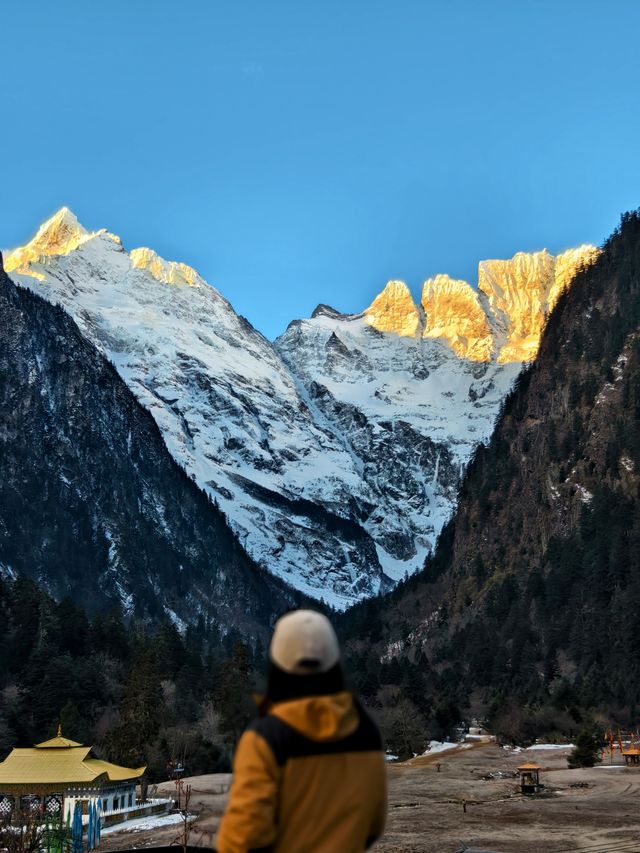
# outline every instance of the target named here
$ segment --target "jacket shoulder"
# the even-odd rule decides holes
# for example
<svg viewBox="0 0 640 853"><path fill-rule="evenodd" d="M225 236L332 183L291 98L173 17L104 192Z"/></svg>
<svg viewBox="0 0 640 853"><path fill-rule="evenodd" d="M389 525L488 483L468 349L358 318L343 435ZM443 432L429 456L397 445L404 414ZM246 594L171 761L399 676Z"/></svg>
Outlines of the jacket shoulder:
<svg viewBox="0 0 640 853"><path fill-rule="evenodd" d="M346 737L335 741L316 741L300 733L286 722L271 714L257 718L248 729L259 736L268 744L279 767L283 766L289 759L343 753L382 751L382 742L380 734L374 722L360 705L356 703L359 719L358 725L355 731Z"/></svg>

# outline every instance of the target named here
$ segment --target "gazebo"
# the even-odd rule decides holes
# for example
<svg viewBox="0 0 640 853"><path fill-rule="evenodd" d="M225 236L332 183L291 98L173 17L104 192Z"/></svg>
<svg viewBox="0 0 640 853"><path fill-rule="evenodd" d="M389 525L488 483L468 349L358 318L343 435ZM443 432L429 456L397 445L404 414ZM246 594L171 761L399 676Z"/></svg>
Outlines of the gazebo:
<svg viewBox="0 0 640 853"><path fill-rule="evenodd" d="M542 768L538 765L533 763L526 763L518 767L520 775L520 786L522 794L536 794L540 789L539 774Z"/></svg>
<svg viewBox="0 0 640 853"><path fill-rule="evenodd" d="M620 752L627 766L638 766L640 763L640 739L637 733L632 732L624 737L618 730L618 742ZM613 747L613 736L611 733L610 740Z"/></svg>
<svg viewBox="0 0 640 853"><path fill-rule="evenodd" d="M91 748L63 737L59 727L57 736L29 748L15 748L0 765L0 817L8 819L29 811L60 815L64 821L73 813L76 801L81 803L83 815L88 815L90 803L97 807L99 814L128 810L136 807L136 785L147 768L125 768L94 757Z"/></svg>
<svg viewBox="0 0 640 853"><path fill-rule="evenodd" d="M622 755L625 761L625 764L629 766L638 766L640 763L640 749L636 746L631 746L627 748L622 750Z"/></svg>

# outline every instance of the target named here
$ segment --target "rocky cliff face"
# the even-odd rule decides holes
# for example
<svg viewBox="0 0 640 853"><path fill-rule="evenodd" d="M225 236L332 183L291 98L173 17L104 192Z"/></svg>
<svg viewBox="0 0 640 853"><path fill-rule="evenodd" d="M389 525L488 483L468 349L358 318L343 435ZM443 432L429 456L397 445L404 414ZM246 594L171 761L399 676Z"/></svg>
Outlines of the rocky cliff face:
<svg viewBox="0 0 640 853"><path fill-rule="evenodd" d="M404 282L395 280L389 282L364 313L367 323L376 330L397 335L413 337L421 326L421 315L413 300L410 290Z"/></svg>
<svg viewBox="0 0 640 853"><path fill-rule="evenodd" d="M479 266L478 288L485 297L494 332L494 348L499 362L530 361L536 356L542 331L551 310L572 279L577 270L592 263L599 253L594 246L584 245L555 257L544 251L532 254L518 253L509 261L495 260L481 262Z"/></svg>
<svg viewBox="0 0 640 853"><path fill-rule="evenodd" d="M31 243L5 256L13 279L67 309L87 338L110 359L143 406L152 413L173 456L219 504L239 540L257 562L297 588L340 607L390 588L396 580L420 567L455 505L461 475L477 444L488 440L501 403L525 359L530 358L556 289L567 284L570 269L596 250L584 247L561 262L544 253L508 262L488 262L481 270L481 292L441 275L425 283L422 306L416 306L405 283L391 281L363 314L346 316L322 306L309 321L295 321L274 346L236 313L225 298L187 265L164 261L148 248L126 252L118 238L105 231L88 233L65 208L42 227Z"/></svg>
<svg viewBox="0 0 640 853"><path fill-rule="evenodd" d="M272 619L297 601L297 596L257 566L243 552L221 513L174 462L153 419L140 405L114 369L83 336L64 310L11 283L0 266L0 457L3 461L0 482L0 567L4 575L27 574L58 599L72 594L76 602L92 611L119 604L129 614L145 619L169 618L178 625L202 618L226 631L235 630L252 637L262 635Z"/></svg>
<svg viewBox="0 0 640 853"><path fill-rule="evenodd" d="M477 292L465 281L452 279L448 276L441 274L429 279L424 283L422 293L422 306L425 314L424 337L444 341L458 357L473 361L490 362L495 350L495 341L486 308Z"/></svg>

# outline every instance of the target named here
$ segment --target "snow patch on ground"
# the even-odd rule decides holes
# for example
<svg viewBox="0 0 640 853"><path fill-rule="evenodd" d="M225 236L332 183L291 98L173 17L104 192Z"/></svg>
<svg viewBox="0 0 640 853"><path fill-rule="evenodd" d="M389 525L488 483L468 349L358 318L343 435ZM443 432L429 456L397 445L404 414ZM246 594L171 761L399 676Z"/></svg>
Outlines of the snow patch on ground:
<svg viewBox="0 0 640 853"><path fill-rule="evenodd" d="M581 501L586 504L590 503L594 495L586 489L583 485L579 484L575 484L576 491L578 492Z"/></svg>
<svg viewBox="0 0 640 853"><path fill-rule="evenodd" d="M621 456L620 463L627 472L632 472L634 469L634 464L632 460L627 456Z"/></svg>
<svg viewBox="0 0 640 853"><path fill-rule="evenodd" d="M461 747L460 743L446 741L442 742L433 740L429 743L429 748L425 751L424 755L432 755L438 753L447 751L452 749L456 749Z"/></svg>
<svg viewBox="0 0 640 853"><path fill-rule="evenodd" d="M102 829L101 834L104 835L123 831L136 832L157 829L172 825L178 824L183 821L183 816L178 812L169 814L131 820ZM189 821L195 818L190 816Z"/></svg>

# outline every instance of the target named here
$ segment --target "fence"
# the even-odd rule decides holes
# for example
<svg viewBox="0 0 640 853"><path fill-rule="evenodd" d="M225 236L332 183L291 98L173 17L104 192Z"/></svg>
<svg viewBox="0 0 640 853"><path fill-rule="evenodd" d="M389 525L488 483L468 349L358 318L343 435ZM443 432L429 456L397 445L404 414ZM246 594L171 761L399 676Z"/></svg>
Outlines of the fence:
<svg viewBox="0 0 640 853"><path fill-rule="evenodd" d="M173 805L173 800L169 798L154 798L130 807L126 807L108 811L102 813L102 818L103 826L108 826L116 823L156 814L161 814L168 811Z"/></svg>

